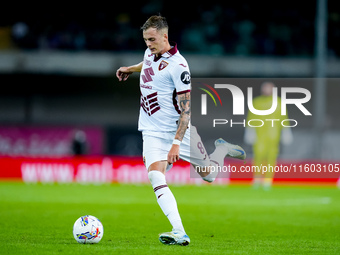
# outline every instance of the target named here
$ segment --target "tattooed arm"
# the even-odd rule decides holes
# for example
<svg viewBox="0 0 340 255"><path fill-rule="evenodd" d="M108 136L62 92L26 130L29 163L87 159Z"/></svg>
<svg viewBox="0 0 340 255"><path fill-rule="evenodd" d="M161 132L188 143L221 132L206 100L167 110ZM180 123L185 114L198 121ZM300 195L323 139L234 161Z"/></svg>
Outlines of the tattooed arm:
<svg viewBox="0 0 340 255"><path fill-rule="evenodd" d="M181 112L178 123L178 128L175 136L175 140L177 140L182 141L189 124L191 113L191 103L190 92L187 92L182 94L178 95L179 107L180 105ZM179 151L180 145L174 144L173 144L168 154L168 163L171 164L179 160Z"/></svg>
<svg viewBox="0 0 340 255"><path fill-rule="evenodd" d="M190 92L188 92L178 95L178 99L181 112L180 119L179 117L178 128L175 137L175 139L182 141L189 124L191 113L191 103Z"/></svg>

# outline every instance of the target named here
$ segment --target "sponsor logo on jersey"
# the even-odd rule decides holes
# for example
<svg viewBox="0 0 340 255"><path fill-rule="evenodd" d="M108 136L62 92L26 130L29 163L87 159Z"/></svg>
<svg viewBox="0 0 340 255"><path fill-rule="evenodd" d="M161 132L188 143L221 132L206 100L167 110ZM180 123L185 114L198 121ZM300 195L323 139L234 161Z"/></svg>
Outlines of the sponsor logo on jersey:
<svg viewBox="0 0 340 255"><path fill-rule="evenodd" d="M143 88L148 89L152 89L152 86L144 85L145 84L140 84L140 87Z"/></svg>
<svg viewBox="0 0 340 255"><path fill-rule="evenodd" d="M152 63L153 62L147 59L145 59L144 62L146 65L151 66Z"/></svg>
<svg viewBox="0 0 340 255"><path fill-rule="evenodd" d="M144 74L141 75L143 82L145 83L149 82L153 80L152 77L154 75L154 71L153 71L152 67L147 68L143 69Z"/></svg>
<svg viewBox="0 0 340 255"><path fill-rule="evenodd" d="M191 79L190 75L188 71L184 71L183 73L182 71L181 77L181 81L185 84L190 84L191 80Z"/></svg>

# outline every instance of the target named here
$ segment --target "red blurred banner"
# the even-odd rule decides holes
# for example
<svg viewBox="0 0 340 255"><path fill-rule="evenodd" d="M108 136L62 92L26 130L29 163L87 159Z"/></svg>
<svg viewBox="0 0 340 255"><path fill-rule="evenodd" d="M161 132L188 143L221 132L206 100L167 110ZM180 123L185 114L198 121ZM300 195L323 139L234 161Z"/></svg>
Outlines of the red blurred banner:
<svg viewBox="0 0 340 255"><path fill-rule="evenodd" d="M90 157L73 157L51 158L7 157L0 157L0 180L17 180L29 183L72 183L70 182L102 184L103 183L149 183L146 169L144 165L141 157L112 157L92 156ZM290 172L279 172L275 173L275 181L322 182L335 183L340 174L337 170L337 163L327 162L297 162L293 163L278 163L282 170L290 168ZM200 184L204 182L198 175L188 163L183 161L178 161L167 174L167 180L170 183L185 184ZM252 178L252 173L248 172L240 172L247 169L251 169L251 163L229 162L237 172L231 172L229 176L231 181L250 181ZM229 183L229 178L217 178L215 183L224 184ZM224 172L221 176L228 177ZM228 161L225 165L228 166ZM320 173L318 169L321 169Z"/></svg>
<svg viewBox="0 0 340 255"><path fill-rule="evenodd" d="M0 179L15 180L21 180L27 183L69 183L73 182L84 183L93 183L95 184L116 182L121 183L149 183L147 172L141 157L75 157L53 158L28 158L22 157L18 158L6 157L0 158ZM196 178L190 178L189 164L180 160L167 175L167 181L170 183L195 183L202 181Z"/></svg>

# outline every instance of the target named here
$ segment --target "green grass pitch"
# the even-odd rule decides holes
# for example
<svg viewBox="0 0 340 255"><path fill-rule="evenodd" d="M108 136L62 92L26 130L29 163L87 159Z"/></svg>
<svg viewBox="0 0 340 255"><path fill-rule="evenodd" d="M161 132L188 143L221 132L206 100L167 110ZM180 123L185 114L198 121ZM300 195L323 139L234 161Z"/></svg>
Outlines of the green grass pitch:
<svg viewBox="0 0 340 255"><path fill-rule="evenodd" d="M171 230L171 226L159 207L152 189L150 185L85 185L73 184L57 185L27 184L11 182L0 182L0 254L7 254L168 254L340 254L340 191L336 187L274 186L271 191L254 190L249 186L242 185L220 186L216 185L186 186L169 185L176 198L185 228L191 239L190 245L186 247L162 245L158 240L158 233ZM104 236L99 244L87 245L78 244L73 238L72 229L75 219L87 213L99 218L104 226Z"/></svg>

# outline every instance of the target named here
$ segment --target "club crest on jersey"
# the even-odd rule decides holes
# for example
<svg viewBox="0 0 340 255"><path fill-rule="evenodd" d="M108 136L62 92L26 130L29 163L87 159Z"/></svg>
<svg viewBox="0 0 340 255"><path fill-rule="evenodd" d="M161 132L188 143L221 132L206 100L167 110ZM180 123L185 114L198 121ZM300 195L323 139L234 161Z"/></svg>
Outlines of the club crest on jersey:
<svg viewBox="0 0 340 255"><path fill-rule="evenodd" d="M160 64L158 70L159 68L159 71L163 70L166 66L167 68L168 63L166 61L162 60Z"/></svg>

